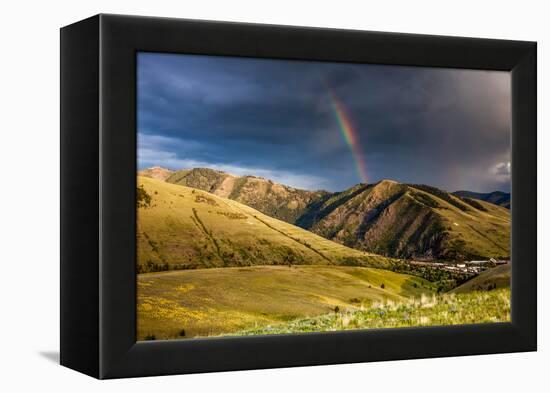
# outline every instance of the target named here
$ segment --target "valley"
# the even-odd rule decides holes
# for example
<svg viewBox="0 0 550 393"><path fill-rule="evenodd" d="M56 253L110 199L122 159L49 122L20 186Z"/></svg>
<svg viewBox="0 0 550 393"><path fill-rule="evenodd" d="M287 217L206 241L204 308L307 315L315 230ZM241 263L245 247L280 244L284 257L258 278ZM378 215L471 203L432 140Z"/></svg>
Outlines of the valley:
<svg viewBox="0 0 550 393"><path fill-rule="evenodd" d="M460 323L471 323L472 318L481 322L509 320L510 216L508 209L483 201L464 198L424 185L408 185L386 180L373 184L359 184L339 193L299 190L252 176L239 177L205 168L177 171L152 168L141 172L138 178L137 266L138 310L138 340L175 339L224 335L261 334ZM464 305L464 310L453 314L456 302ZM475 298L488 302L485 310Z"/></svg>

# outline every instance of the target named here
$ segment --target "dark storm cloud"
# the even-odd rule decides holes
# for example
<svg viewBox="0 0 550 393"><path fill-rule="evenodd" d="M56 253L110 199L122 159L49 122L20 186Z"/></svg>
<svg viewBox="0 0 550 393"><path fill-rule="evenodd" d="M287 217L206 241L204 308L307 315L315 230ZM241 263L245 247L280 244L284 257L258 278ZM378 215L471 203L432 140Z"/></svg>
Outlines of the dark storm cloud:
<svg viewBox="0 0 550 393"><path fill-rule="evenodd" d="M364 158L370 183L387 177L403 182L426 183L449 190L466 189L476 191L509 190L510 182L508 167L510 158L510 89L508 73L480 71L274 60L182 55L140 54L138 62L138 98L139 166L164 165L174 169L193 166L208 166L236 173L262 176L298 187L339 190L360 182L351 152L342 137L331 106L329 91L343 104L358 134L358 150Z"/></svg>

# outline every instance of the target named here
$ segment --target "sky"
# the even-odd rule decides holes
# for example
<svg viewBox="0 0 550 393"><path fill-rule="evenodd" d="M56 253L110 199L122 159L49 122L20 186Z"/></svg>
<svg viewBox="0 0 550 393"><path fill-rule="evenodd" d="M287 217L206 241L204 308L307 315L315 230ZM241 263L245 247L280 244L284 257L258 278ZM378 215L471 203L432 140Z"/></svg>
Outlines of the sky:
<svg viewBox="0 0 550 393"><path fill-rule="evenodd" d="M172 54L138 53L138 169L160 166L175 170L202 167L213 168L237 175L259 176L297 188L341 191L359 183L374 183L385 178L405 183L428 184L448 191L465 190L484 192L510 190L511 85L509 72L268 59Z"/></svg>

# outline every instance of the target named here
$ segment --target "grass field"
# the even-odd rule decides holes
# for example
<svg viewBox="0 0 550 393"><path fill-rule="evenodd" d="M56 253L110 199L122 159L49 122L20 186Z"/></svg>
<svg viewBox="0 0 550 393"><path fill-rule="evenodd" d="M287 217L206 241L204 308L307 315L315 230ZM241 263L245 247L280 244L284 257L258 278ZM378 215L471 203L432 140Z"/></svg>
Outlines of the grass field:
<svg viewBox="0 0 550 393"><path fill-rule="evenodd" d="M342 312L325 314L317 317L300 319L286 323L276 324L265 327L242 330L232 335L255 335L301 333L324 331L334 331L356 329L394 328L405 327L454 325L461 324L510 322L510 292L508 287L491 291L441 295L423 296L399 302L388 301L378 304L374 304L367 308L351 308Z"/></svg>
<svg viewBox="0 0 550 393"><path fill-rule="evenodd" d="M241 268L215 268L142 274L138 275L138 339L166 339L227 334L249 329L261 329L269 325L292 321L301 318L309 318L350 308L366 307L383 302L401 302L412 297L417 298L431 294L428 282L420 278L378 269L355 267L321 266L256 266Z"/></svg>

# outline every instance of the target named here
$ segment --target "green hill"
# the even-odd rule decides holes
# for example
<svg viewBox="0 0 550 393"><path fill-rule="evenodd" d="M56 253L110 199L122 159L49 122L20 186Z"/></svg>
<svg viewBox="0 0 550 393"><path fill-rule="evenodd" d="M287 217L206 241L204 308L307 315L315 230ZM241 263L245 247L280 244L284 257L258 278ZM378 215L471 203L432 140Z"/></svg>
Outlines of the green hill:
<svg viewBox="0 0 550 393"><path fill-rule="evenodd" d="M254 209L237 202L195 189L145 177L138 177L138 220L137 224L138 258L138 272L144 272L181 269L260 265L288 265L301 264L369 266L384 267L388 265L388 258L353 249L325 239L313 233L261 213Z"/></svg>
<svg viewBox="0 0 550 393"><path fill-rule="evenodd" d="M510 255L510 213L507 209L482 201L471 204L453 195L429 186L400 184L390 180L385 180L373 185L360 185L327 199L304 219L297 220L299 224L322 236L350 247L389 256L404 258L427 257L456 260L482 258L504 258Z"/></svg>
<svg viewBox="0 0 550 393"><path fill-rule="evenodd" d="M507 264L498 266L485 271L479 275L459 286L451 291L453 293L465 293L473 291L477 291L490 290L498 288L510 288L511 268L511 264Z"/></svg>
<svg viewBox="0 0 550 393"><path fill-rule="evenodd" d="M348 309L360 309L376 304L391 302L398 303L410 298L419 298L431 294L428 282L420 278L391 272L386 270L358 267L336 266L303 265L299 266L263 266L185 270L142 274L138 275L138 320L137 331L138 339L166 339L231 334L246 329L260 329L272 324L279 324L302 318L309 318Z"/></svg>

